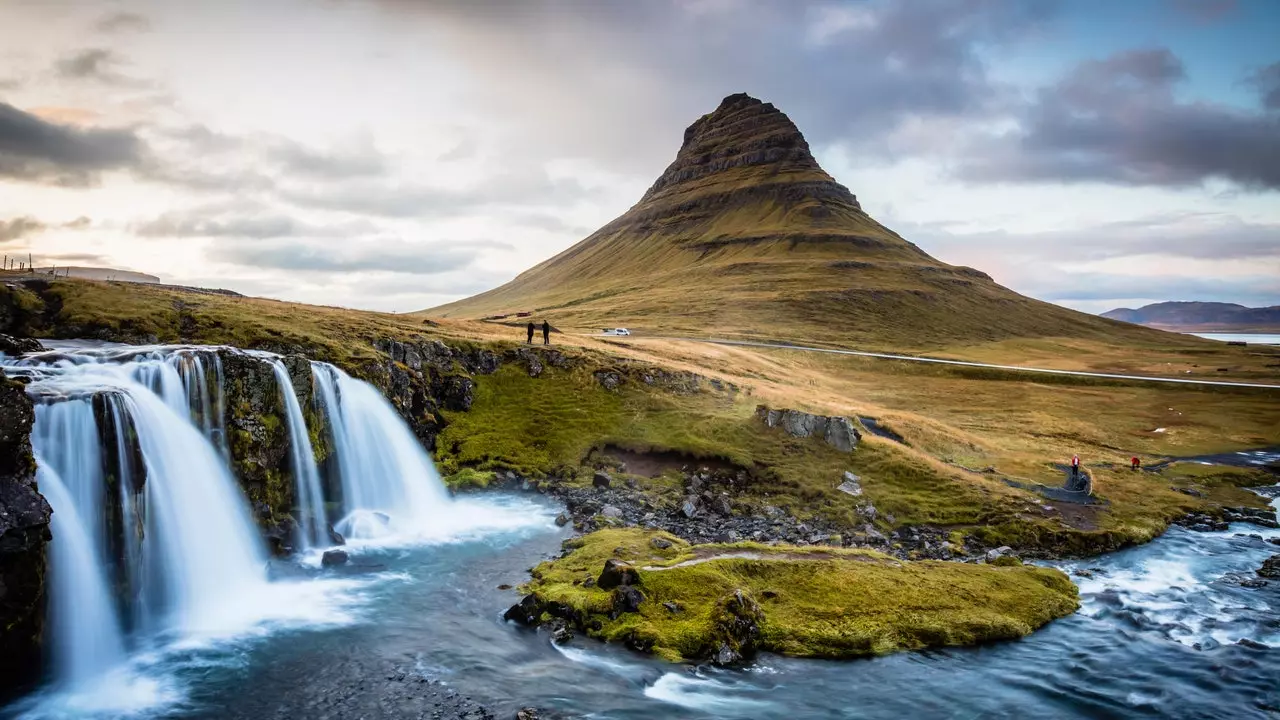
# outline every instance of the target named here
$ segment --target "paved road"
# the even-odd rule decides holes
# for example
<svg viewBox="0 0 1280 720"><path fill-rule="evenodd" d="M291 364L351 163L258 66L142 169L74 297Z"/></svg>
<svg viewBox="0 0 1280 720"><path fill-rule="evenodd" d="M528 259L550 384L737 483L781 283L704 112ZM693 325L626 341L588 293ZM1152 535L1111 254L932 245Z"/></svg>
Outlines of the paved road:
<svg viewBox="0 0 1280 720"><path fill-rule="evenodd" d="M1271 389L1280 389L1280 384L1273 384L1142 376L1004 365L945 359L850 350L823 348L777 343L717 339L711 338L670 337L661 339L681 340L724 345L772 348L917 362L1046 374L1091 377L1179 384Z"/></svg>

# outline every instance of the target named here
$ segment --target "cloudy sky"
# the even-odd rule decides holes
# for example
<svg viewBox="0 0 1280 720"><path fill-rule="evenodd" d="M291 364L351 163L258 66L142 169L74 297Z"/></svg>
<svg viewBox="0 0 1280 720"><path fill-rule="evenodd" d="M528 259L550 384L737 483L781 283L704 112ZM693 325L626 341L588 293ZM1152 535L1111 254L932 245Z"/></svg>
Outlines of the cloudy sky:
<svg viewBox="0 0 1280 720"><path fill-rule="evenodd" d="M111 265L160 275L164 280L308 302L397 311L418 310L486 289L569 246L629 207L674 157L685 127L731 93L744 91L780 106L802 128L824 167L855 192L869 213L945 261L979 267L1020 292L1089 311L1175 298L1280 305L1280 3L1273 0L656 0L451 0L107 0L0 0L0 250L37 256L37 264Z"/></svg>

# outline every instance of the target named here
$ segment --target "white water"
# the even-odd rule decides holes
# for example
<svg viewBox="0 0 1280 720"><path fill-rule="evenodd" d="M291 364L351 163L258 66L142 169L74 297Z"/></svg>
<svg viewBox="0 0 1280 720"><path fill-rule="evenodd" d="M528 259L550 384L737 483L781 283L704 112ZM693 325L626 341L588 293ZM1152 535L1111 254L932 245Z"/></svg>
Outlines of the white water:
<svg viewBox="0 0 1280 720"><path fill-rule="evenodd" d="M161 624L187 632L216 632L250 609L243 606L266 580L266 554L242 496L220 456L202 434L149 392L128 391L125 401L137 431L147 473L146 491L148 548L159 561L149 597L159 597L159 609L166 615Z"/></svg>
<svg viewBox="0 0 1280 720"><path fill-rule="evenodd" d="M37 454L37 483L54 511L51 524L50 562L56 569L51 578L51 635L58 664L55 671L61 682L69 688L81 687L123 663L125 659L123 634L110 602L102 561L87 530L89 524L84 520L102 509L100 505L81 505L72 489L67 487L52 466Z"/></svg>
<svg viewBox="0 0 1280 720"><path fill-rule="evenodd" d="M301 408L297 400L290 376L283 362L275 360L272 364L279 391L285 410L287 428L290 436L290 448L291 464L295 479L298 531L297 543L299 548L304 551L328 544L324 499L313 448Z"/></svg>
<svg viewBox="0 0 1280 720"><path fill-rule="evenodd" d="M359 540L384 540L409 537L425 538L455 531L468 520L450 512L450 498L428 455L388 401L372 386L326 364L313 363L313 371L317 389L317 400L328 419L341 480L343 517L335 527L345 538Z"/></svg>

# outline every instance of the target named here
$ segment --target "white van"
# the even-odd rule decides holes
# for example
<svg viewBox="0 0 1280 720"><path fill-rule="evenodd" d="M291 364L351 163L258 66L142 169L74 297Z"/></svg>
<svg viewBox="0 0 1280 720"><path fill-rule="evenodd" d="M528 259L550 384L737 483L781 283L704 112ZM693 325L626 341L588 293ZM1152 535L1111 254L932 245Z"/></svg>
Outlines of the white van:
<svg viewBox="0 0 1280 720"><path fill-rule="evenodd" d="M608 336L630 336L631 334L629 330L625 328L602 328L602 334Z"/></svg>

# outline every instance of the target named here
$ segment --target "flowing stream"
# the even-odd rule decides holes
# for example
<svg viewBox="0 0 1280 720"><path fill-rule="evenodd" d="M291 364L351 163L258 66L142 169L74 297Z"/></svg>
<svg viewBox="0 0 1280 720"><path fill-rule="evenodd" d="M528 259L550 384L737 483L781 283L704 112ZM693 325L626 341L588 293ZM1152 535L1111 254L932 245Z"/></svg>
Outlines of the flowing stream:
<svg viewBox="0 0 1280 720"><path fill-rule="evenodd" d="M1280 713L1280 581L1258 588L1240 584L1277 548L1280 532L1236 524L1224 533L1195 533L1175 527L1153 543L1091 560L1059 564L1081 587L1082 610L1018 642L839 663L763 656L749 669L732 671L678 666L583 638L556 647L543 632L516 627L500 619L533 565L556 554L572 530L553 524L560 507L535 493L450 497L411 431L376 390L328 365L313 363L314 412L327 419L331 460L317 468L304 411L278 358L256 354L273 368L286 415L304 539L295 558L269 560L226 459L220 355L211 348L73 348L5 366L8 373L28 375L38 414L33 436L41 488L55 511L51 549L50 680L36 692L0 710L0 717L67 718L459 717L457 698L469 695L503 718L530 704L570 717L617 718L1187 717L1266 718ZM348 537L349 564L322 568L318 557L329 542L326 520Z"/></svg>

